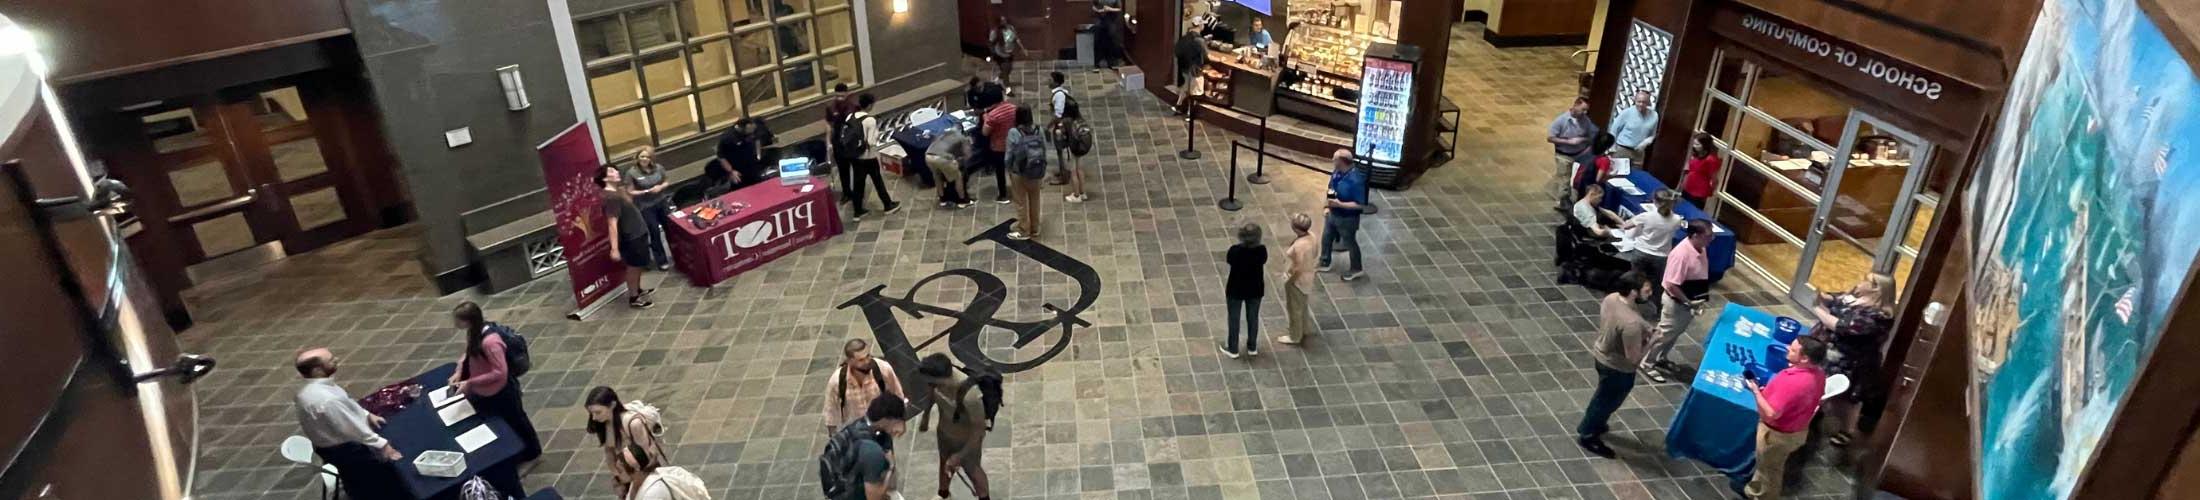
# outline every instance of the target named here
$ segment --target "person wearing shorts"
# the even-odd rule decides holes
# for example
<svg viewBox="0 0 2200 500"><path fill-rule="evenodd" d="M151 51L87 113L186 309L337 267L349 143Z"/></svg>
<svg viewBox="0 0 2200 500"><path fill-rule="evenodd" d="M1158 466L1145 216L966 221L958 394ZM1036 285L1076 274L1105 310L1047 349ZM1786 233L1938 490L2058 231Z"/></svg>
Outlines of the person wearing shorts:
<svg viewBox="0 0 2200 500"><path fill-rule="evenodd" d="M607 234L612 236L611 257L624 264L621 276L629 291L628 300L630 307L638 309L651 307L653 303L647 297L651 291L642 287L642 274L655 264L649 248L649 234L641 210L632 197L632 186L616 165L606 165L596 177L596 183L601 190L601 202Z"/></svg>
<svg viewBox="0 0 2200 500"><path fill-rule="evenodd" d="M941 498L949 498L948 488L958 471L966 477L973 494L981 499L989 497L989 479L982 463L984 444L990 424L984 409L983 392L975 386L962 390L969 377L954 369L947 355L934 352L919 362L917 372L930 388L932 410L919 418L919 431L924 430L935 416L939 420L936 448L939 452L939 493Z"/></svg>

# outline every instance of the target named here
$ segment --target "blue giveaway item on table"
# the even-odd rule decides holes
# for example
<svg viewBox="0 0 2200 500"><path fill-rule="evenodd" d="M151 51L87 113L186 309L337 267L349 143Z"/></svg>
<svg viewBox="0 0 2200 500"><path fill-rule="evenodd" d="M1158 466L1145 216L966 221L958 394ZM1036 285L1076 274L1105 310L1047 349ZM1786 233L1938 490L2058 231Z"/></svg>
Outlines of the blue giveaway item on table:
<svg viewBox="0 0 2200 500"><path fill-rule="evenodd" d="M1754 378L1761 385L1786 366L1786 345L1794 340L1794 335L1782 335L1789 330L1798 334L1803 330L1798 321L1795 328L1783 329L1777 325L1793 320L1748 307L1729 303L1723 309L1705 341L1705 355L1691 384L1668 429L1666 448L1671 457L1695 459L1729 474L1738 474L1753 466L1755 455L1755 433L1759 420L1754 397L1745 386L1745 377Z"/></svg>
<svg viewBox="0 0 2200 500"><path fill-rule="evenodd" d="M784 158L779 161L778 167L780 183L784 186L794 186L808 184L808 179L810 175L810 158L797 156L796 157Z"/></svg>

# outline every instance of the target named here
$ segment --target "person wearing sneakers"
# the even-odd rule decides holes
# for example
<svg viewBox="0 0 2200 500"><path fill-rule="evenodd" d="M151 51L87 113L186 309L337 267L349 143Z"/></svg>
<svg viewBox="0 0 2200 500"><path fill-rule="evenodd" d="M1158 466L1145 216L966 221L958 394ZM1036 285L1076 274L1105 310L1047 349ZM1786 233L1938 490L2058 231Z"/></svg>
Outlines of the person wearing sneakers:
<svg viewBox="0 0 2200 500"><path fill-rule="evenodd" d="M610 255L613 260L623 263L620 274L629 291L629 306L638 309L652 307L653 303L647 298L651 291L642 287L643 273L654 265L648 246L648 230L640 208L633 200L630 185L617 165L607 165L600 170L595 182L602 191L600 198L606 226L604 233L610 235Z"/></svg>
<svg viewBox="0 0 2200 500"><path fill-rule="evenodd" d="M937 137L926 151L926 165L938 174L939 208L967 208L971 203L964 185L963 165L972 160L974 143L959 125L950 127Z"/></svg>
<svg viewBox="0 0 2200 500"><path fill-rule="evenodd" d="M966 174L991 173L996 177L996 203L1008 205L1013 197L1007 181L1014 170L1007 165L1006 154L1009 149L1009 132L1017 126L1016 117L1021 106L1004 99L993 100L994 94L988 89L988 100L994 101L981 115L980 134L985 140L980 156L982 166L965 172ZM966 195L970 190L966 187Z"/></svg>
<svg viewBox="0 0 2200 500"><path fill-rule="evenodd" d="M1058 71L1049 73L1051 87L1049 93L1049 104L1052 115L1046 127L1054 143L1058 161L1067 147L1062 139L1060 126L1065 117L1067 108L1077 102L1067 87L1065 75ZM1068 161L1060 161L1047 182L1048 185L1064 185L1069 183Z"/></svg>
<svg viewBox="0 0 2200 500"><path fill-rule="evenodd" d="M1064 200L1070 203L1080 203L1087 200L1086 181L1082 159L1092 151L1094 139L1091 127L1084 119L1080 105L1072 101L1067 106L1060 118L1055 122L1050 133L1055 139L1055 148L1064 168L1062 169L1068 185Z"/></svg>
<svg viewBox="0 0 2200 500"><path fill-rule="evenodd" d="M1341 149L1332 155L1334 168L1325 205L1327 213L1319 258L1321 271L1331 271L1332 249L1340 245L1343 251L1349 252L1350 268L1341 278L1345 281L1352 281L1364 275L1362 252L1357 236L1363 209L1368 202L1368 178L1365 170L1356 168L1352 152L1347 149Z"/></svg>
<svg viewBox="0 0 2200 500"><path fill-rule="evenodd" d="M1664 273L1661 281L1662 301L1654 338L1640 368L1645 377L1656 383L1665 383L1675 367L1667 360L1667 355L1681 337L1688 334L1691 324L1701 308L1708 302L1710 286L1707 257L1704 250L1712 239L1713 227L1707 220L1690 220L1687 224L1688 237L1669 252Z"/></svg>
<svg viewBox="0 0 2200 500"><path fill-rule="evenodd" d="M1308 296L1313 285L1314 266L1316 245L1311 234L1312 218L1303 212L1291 215L1290 222L1296 237L1286 249L1288 265L1283 278L1287 284L1285 288L1285 302L1289 328L1289 335L1277 338L1277 342L1286 345L1297 345L1308 340L1314 333L1315 326L1310 314Z"/></svg>
<svg viewBox="0 0 2200 500"><path fill-rule="evenodd" d="M878 118L870 114L876 98L868 92L857 96L857 111L848 116L848 126L857 126L861 130L863 147L856 151L841 153L854 159L852 163L853 171L851 201L854 220L861 221L866 214L864 181L868 179L877 192L884 213L891 214L899 211L901 206L892 199L882 175L877 152L881 145Z"/></svg>
<svg viewBox="0 0 2200 500"><path fill-rule="evenodd" d="M1032 110L1027 107L1018 107L1015 111L1015 127L1007 131L1007 167L1002 175L1012 175L1016 184L1012 189L1017 204L1019 230L1011 231L1007 236L1012 239L1021 240L1038 238L1041 225L1040 212L1043 184L1047 166L1047 146L1044 132L1036 125Z"/></svg>
<svg viewBox="0 0 2200 500"><path fill-rule="evenodd" d="M1267 248L1262 243L1262 230L1258 224L1246 223L1237 230L1238 243L1230 247L1225 254L1228 271L1225 286L1228 324L1226 341L1221 347L1222 354L1236 360L1241 354L1239 344L1241 323L1246 330L1243 355L1258 355L1259 323L1259 306L1265 292L1264 267L1268 258Z"/></svg>
<svg viewBox="0 0 2200 500"><path fill-rule="evenodd" d="M1625 401L1633 389L1636 381L1635 370L1647 347L1649 326L1638 307L1648 301L1654 292L1646 277L1638 272L1630 271L1619 278L1620 290L1606 296L1600 303L1600 322L1595 339L1590 347L1598 380L1596 387L1585 407L1582 418L1576 429L1578 445L1590 454L1609 459L1615 457L1615 453L1603 440L1603 435L1610 431L1609 418Z"/></svg>

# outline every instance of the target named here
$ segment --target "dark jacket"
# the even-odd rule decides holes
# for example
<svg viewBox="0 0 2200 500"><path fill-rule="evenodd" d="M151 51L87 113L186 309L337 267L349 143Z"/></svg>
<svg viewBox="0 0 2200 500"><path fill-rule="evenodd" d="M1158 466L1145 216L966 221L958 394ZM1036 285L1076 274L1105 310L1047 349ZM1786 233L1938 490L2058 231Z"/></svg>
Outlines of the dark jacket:
<svg viewBox="0 0 2200 500"><path fill-rule="evenodd" d="M1229 266L1229 272L1226 282L1226 297L1233 299L1261 299L1264 295L1264 268L1268 255L1264 245L1256 244L1241 244L1231 246L1226 254L1226 261Z"/></svg>

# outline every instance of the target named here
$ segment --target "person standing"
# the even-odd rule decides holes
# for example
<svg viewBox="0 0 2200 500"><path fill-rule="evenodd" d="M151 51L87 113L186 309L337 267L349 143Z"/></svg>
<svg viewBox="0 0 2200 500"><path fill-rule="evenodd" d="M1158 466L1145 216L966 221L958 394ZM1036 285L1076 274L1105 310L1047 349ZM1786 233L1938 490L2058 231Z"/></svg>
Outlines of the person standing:
<svg viewBox="0 0 2200 500"><path fill-rule="evenodd" d="M652 260L660 271L669 269L670 259L664 231L670 220L671 207L663 191L669 187L666 177L666 171L654 162L654 148L644 145L636 154L634 165L625 172L630 184L628 188L635 204L643 216L647 242L646 247Z"/></svg>
<svg viewBox="0 0 2200 500"><path fill-rule="evenodd" d="M1020 230L1010 232L1007 236L1012 239L1025 240L1039 237L1041 224L1040 214L1041 210L1043 181L1046 174L1048 147L1043 133L1036 123L1031 109L1020 107L1015 112L1015 127L1009 131L1007 137L1010 149L1007 154L1007 163L1016 174L1014 187L1018 205Z"/></svg>
<svg viewBox="0 0 2200 500"><path fill-rule="evenodd" d="M394 488L400 481L396 463L404 461L404 454L374 431L385 425L383 419L368 412L331 378L339 371L339 359L325 346L302 350L295 355L295 369L306 381L294 398L300 433L309 440L317 456L338 470L345 496L362 499L393 498L402 494Z"/></svg>
<svg viewBox="0 0 2200 500"><path fill-rule="evenodd" d="M465 336L465 351L450 381L450 387L466 396L480 414L501 416L518 436L523 447L516 462L531 461L540 456L542 449L537 431L524 408L521 385L508 366L506 335L510 332L485 321L483 310L476 304L469 301L456 305L451 314L454 325ZM501 491L521 491L514 489L506 489L499 485Z"/></svg>
<svg viewBox="0 0 2200 500"><path fill-rule="evenodd" d="M1064 171L1068 179L1068 192L1065 196L1065 201L1071 203L1080 203L1089 199L1086 190L1086 176L1082 169L1083 158L1090 153L1094 144L1094 135L1090 126L1085 120L1079 105L1073 101L1068 104L1060 120L1054 123L1052 134L1056 139L1056 148L1059 156L1066 167Z"/></svg>
<svg viewBox="0 0 2200 500"><path fill-rule="evenodd" d="M1245 329L1243 354L1257 356L1259 333L1259 306L1265 292L1264 267L1268 257L1267 249L1262 243L1262 231L1259 225L1247 222L1237 230L1238 241L1224 253L1228 271L1225 287L1228 324L1228 336L1220 351L1229 358L1236 359L1240 356L1239 344L1241 324Z"/></svg>
<svg viewBox="0 0 2200 500"><path fill-rule="evenodd" d="M1046 182L1050 185L1064 185L1069 183L1068 162L1066 158L1066 141L1061 140L1062 122L1065 118L1067 110L1076 101L1067 87L1065 75L1057 70L1048 74L1052 86L1049 91L1052 116L1046 127L1055 145L1055 151L1059 162L1051 178Z"/></svg>
<svg viewBox="0 0 2200 500"><path fill-rule="evenodd" d="M1009 133L1016 127L1019 105L1005 100L996 101L982 115L981 133L986 140L986 147L981 158L984 165L980 170L990 170L996 177L997 204L1007 204L1011 202L1012 194L1008 185L1008 179L1012 174L1007 162L1006 155L1009 149ZM977 173L965 171L966 175L973 175Z"/></svg>
<svg viewBox="0 0 2200 500"><path fill-rule="evenodd" d="M1193 96L1199 91L1201 70L1205 67L1208 61L1208 55L1204 40L1197 25L1189 28L1177 39L1174 49L1177 76L1178 94L1175 104L1175 111L1179 114L1187 113Z"/></svg>
<svg viewBox="0 0 2200 500"><path fill-rule="evenodd" d="M1549 124L1547 142L1553 144L1556 169L1548 188L1553 197L1561 200L1565 199L1566 181L1570 178L1578 157L1592 145L1591 140L1598 135L1599 130L1588 117L1588 100L1584 97L1577 97L1568 111L1558 116Z"/></svg>
<svg viewBox="0 0 2200 500"><path fill-rule="evenodd" d="M945 353L932 353L920 361L917 372L927 380L933 406L919 421L919 432L926 429L933 415L939 415L940 424L936 434L936 448L939 452L938 495L944 499L950 497L949 487L956 472L961 472L968 478L970 490L981 500L990 500L989 477L982 463L984 443L989 431L985 416L982 391L970 382L972 378L956 371Z"/></svg>
<svg viewBox="0 0 2200 500"><path fill-rule="evenodd" d="M639 208L634 202L626 181L617 167L607 165L599 173L596 183L602 191L600 198L606 226L605 234L609 235L611 258L624 264L619 276L629 290L628 301L630 308L645 309L654 306L647 296L653 291L642 288L643 273L653 265L648 248L646 223Z"/></svg>
<svg viewBox="0 0 2200 500"><path fill-rule="evenodd" d="M1659 320L1655 337L1639 368L1652 382L1663 383L1668 381L1667 373L1674 368L1666 356L1681 337L1687 334L1693 320L1709 296L1708 264L1705 249L1712 238L1712 224L1703 220L1690 220L1687 225L1688 236L1684 243L1677 245L1669 253L1661 283L1662 294Z"/></svg>
<svg viewBox="0 0 2200 500"><path fill-rule="evenodd" d="M1690 157L1686 164L1681 189L1685 199L1700 209L1709 210L1708 202L1715 190L1720 164L1717 150L1710 135L1706 133L1697 133L1691 146Z"/></svg>
<svg viewBox="0 0 2200 500"><path fill-rule="evenodd" d="M840 151L841 146L836 143L842 128L848 124L848 118L860 111L856 96L849 92L844 84L837 84L825 107L825 121L828 126L825 157L837 172L837 176L840 182L840 203L854 203L859 196L855 195L857 185L862 179L856 177L852 163L854 152ZM976 81L974 77L972 84L975 89Z"/></svg>
<svg viewBox="0 0 2200 500"><path fill-rule="evenodd" d="M1656 192L1653 196L1655 210L1641 212L1623 222L1620 227L1626 237L1619 241L1616 246L1621 250L1620 256L1631 263L1633 268L1648 276L1662 276L1663 263L1674 245L1676 234L1685 222L1684 218L1675 212L1680 193L1668 189Z"/></svg>
<svg viewBox="0 0 2200 500"><path fill-rule="evenodd" d="M828 381L824 412L824 425L828 432L838 429L862 417L870 401L880 395L889 395L897 399L906 399L901 382L893 367L884 360L874 358L868 353L869 343L861 339L850 339L843 347L844 360Z"/></svg>
<svg viewBox="0 0 2200 500"><path fill-rule="evenodd" d="M615 489L622 499L648 474L626 457L646 458L652 463L663 464L667 457L656 435L655 423L644 416L628 409L615 390L607 386L596 386L588 392L584 400L584 408L588 416L586 431L596 439L605 456L606 465L612 474ZM629 452L638 449L640 453Z"/></svg>
<svg viewBox="0 0 2200 500"><path fill-rule="evenodd" d="M971 203L964 185L966 180L963 165L972 159L972 141L962 130L960 123L947 128L926 150L926 165L939 175L939 208L967 208Z"/></svg>
<svg viewBox="0 0 2200 500"><path fill-rule="evenodd" d="M1123 41L1127 39L1128 26L1122 6L1122 0L1093 0L1094 22L1092 28L1094 36L1095 65L1092 71L1097 74L1103 68L1115 72L1120 81L1121 75L1118 65L1127 62Z"/></svg>
<svg viewBox="0 0 2200 500"><path fill-rule="evenodd" d="M1315 327L1309 309L1309 296L1313 283L1316 244L1311 236L1312 221L1309 215L1302 213L1294 213L1289 220L1296 236L1286 250L1288 264L1283 278L1287 285L1285 289L1285 304L1289 323L1288 334L1275 340L1285 345L1298 345L1310 339Z"/></svg>
<svg viewBox="0 0 2200 500"><path fill-rule="evenodd" d="M1756 442L1757 453L1755 473L1742 493L1745 497L1760 500L1776 500L1782 498L1787 463L1792 453L1802 446L1807 439L1810 424L1818 409L1827 376L1821 368L1826 358L1827 345L1815 338L1802 336L1788 345L1787 361L1791 365L1774 376L1761 388L1753 377L1745 377L1745 386L1753 394L1760 419Z"/></svg>
<svg viewBox="0 0 2200 500"><path fill-rule="evenodd" d="M1024 49L1016 29L1005 15L997 18L996 25L989 35L988 41L993 61L997 67L997 77L1004 85L1012 82L1014 63L1017 55Z"/></svg>
<svg viewBox="0 0 2200 500"><path fill-rule="evenodd" d="M869 181L876 190L884 213L890 215L900 211L901 205L893 201L883 177L877 155L881 146L878 119L869 113L875 103L875 97L868 93L863 93L857 96L857 111L849 116L847 126L857 127L862 133L862 147L859 151L843 152L843 156L852 157L853 183L849 186L852 190L852 216L854 221L861 221L866 214L865 201L865 180Z"/></svg>
<svg viewBox="0 0 2200 500"><path fill-rule="evenodd" d="M1601 439L1609 430L1609 418L1624 402L1633 389L1636 380L1635 371L1648 346L1648 325L1637 307L1650 298L1653 289L1640 272L1629 272L1619 277L1620 291L1608 295L1600 302L1600 325L1591 350L1598 379L1597 387L1585 407L1582 419L1576 428L1577 444L1589 453L1608 459L1615 457L1615 452Z"/></svg>
<svg viewBox="0 0 2200 500"><path fill-rule="evenodd" d="M1652 95L1646 90L1637 90L1632 97L1632 106L1616 111L1612 119L1609 127L1616 141L1609 155L1615 158L1623 158L1638 165L1633 168L1641 168L1639 164L1648 158L1644 153L1654 138L1659 120L1659 114L1651 108Z"/></svg>
<svg viewBox="0 0 2200 500"><path fill-rule="evenodd" d="M1368 201L1368 179L1365 171L1357 168L1351 150L1341 149L1332 155L1334 171L1329 181L1328 196L1325 203L1327 213L1320 253L1320 271L1331 271L1332 249L1339 244L1349 255L1350 268L1342 277L1342 281L1353 281L1363 275L1362 249L1357 237L1363 210Z"/></svg>
<svg viewBox="0 0 2200 500"><path fill-rule="evenodd" d="M1274 41L1272 34L1265 28L1264 21L1260 18L1256 17L1251 20L1251 32L1248 38L1249 45L1264 57L1273 55L1272 49Z"/></svg>
<svg viewBox="0 0 2200 500"><path fill-rule="evenodd" d="M1820 293L1811 311L1819 323L1812 336L1829 343L1835 355L1825 366L1830 374L1844 374L1852 383L1850 390L1831 400L1833 407L1829 412L1839 429L1828 440L1836 446L1846 447L1860 432L1858 426L1861 403L1884 397L1879 374L1885 344L1893 323L1894 279L1888 274L1872 273L1845 293L1829 294Z"/></svg>

